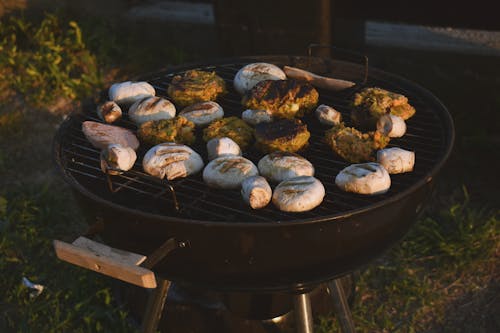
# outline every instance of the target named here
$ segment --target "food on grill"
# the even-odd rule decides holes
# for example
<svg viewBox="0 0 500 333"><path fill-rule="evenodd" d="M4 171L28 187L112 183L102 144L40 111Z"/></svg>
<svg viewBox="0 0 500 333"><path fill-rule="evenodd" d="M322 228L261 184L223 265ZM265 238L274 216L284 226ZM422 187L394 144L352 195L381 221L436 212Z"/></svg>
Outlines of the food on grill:
<svg viewBox="0 0 500 333"><path fill-rule="evenodd" d="M253 134L254 130L246 123L242 119L233 116L233 117L222 118L222 119L212 122L208 127L204 129L203 134L203 138L207 143L210 139L217 138L228 137L234 141L244 150L250 145L253 140Z"/></svg>
<svg viewBox="0 0 500 333"><path fill-rule="evenodd" d="M320 123L331 126L340 124L341 120L341 113L334 109L334 108L324 104L322 104L316 108L315 113L316 116Z"/></svg>
<svg viewBox="0 0 500 333"><path fill-rule="evenodd" d="M314 167L308 160L298 154L286 152L274 152L263 157L258 163L259 173L270 181L278 183L284 180L300 176L314 176Z"/></svg>
<svg viewBox="0 0 500 333"><path fill-rule="evenodd" d="M295 152L306 146L310 137L310 133L307 129L307 125L298 119L279 119L269 123L261 123L255 126L255 135L257 148L266 153L277 151Z"/></svg>
<svg viewBox="0 0 500 333"><path fill-rule="evenodd" d="M112 123L122 117L122 111L120 107L116 102L112 101L107 101L97 106L97 114L100 119L107 123Z"/></svg>
<svg viewBox="0 0 500 333"><path fill-rule="evenodd" d="M403 95L399 94L375 87L370 88L366 88L355 94L352 105L351 118L356 127L368 130L374 130L378 120L381 116L388 113L400 117L405 121L414 115L415 110L408 102L408 98Z"/></svg>
<svg viewBox="0 0 500 333"><path fill-rule="evenodd" d="M182 116L186 118L196 125L194 126L203 127L218 119L223 118L224 114L223 108L217 103L210 101L202 102L191 105L183 109L178 115Z"/></svg>
<svg viewBox="0 0 500 333"><path fill-rule="evenodd" d="M161 179L166 178L169 180L186 177L192 174L199 172L203 168L204 164L200 155L189 147L185 145L168 142L153 146L145 155L143 159L143 167L144 171L153 176Z"/></svg>
<svg viewBox="0 0 500 333"><path fill-rule="evenodd" d="M147 121L166 119L170 119L174 117L176 113L175 106L171 102L164 98L151 96L152 97L146 97L135 102L129 109L128 114L130 119L139 125Z"/></svg>
<svg viewBox="0 0 500 333"><path fill-rule="evenodd" d="M375 160L375 150L383 148L389 143L390 138L377 131L365 133L362 133L355 129L350 127L345 127L343 123L332 128L325 133L325 142L331 147L334 152L347 161L353 163L367 162Z"/></svg>
<svg viewBox="0 0 500 333"><path fill-rule="evenodd" d="M406 132L406 123L401 117L390 114L385 114L378 119L377 124L377 131L389 137L402 137Z"/></svg>
<svg viewBox="0 0 500 333"><path fill-rule="evenodd" d="M396 174L408 172L412 171L415 163L415 154L413 151L409 151L399 148L390 148L379 150L377 153L377 162L381 164L388 172L390 174Z"/></svg>
<svg viewBox="0 0 500 333"><path fill-rule="evenodd" d="M385 193L390 188L391 180L387 170L381 165L377 163L369 162L371 163L354 164L347 167L340 171L335 180L335 184L341 189L345 191L361 194L372 195Z"/></svg>
<svg viewBox="0 0 500 333"><path fill-rule="evenodd" d="M325 190L323 184L317 179L311 176L302 176L298 177L292 178L283 181L275 188L272 199L273 203L279 210L287 212L302 212L311 210L321 204L325 195Z"/></svg>
<svg viewBox="0 0 500 333"><path fill-rule="evenodd" d="M272 117L271 113L265 110L255 110L247 109L249 110L245 110L242 114L242 119L249 124L253 126L254 126L259 123L264 122L270 122L272 121Z"/></svg>
<svg viewBox="0 0 500 333"><path fill-rule="evenodd" d="M235 90L242 95L249 91L259 82L265 80L282 80L286 79L286 74L277 66L272 64L259 62L260 63L252 63L245 66L240 69L236 74L233 82Z"/></svg>
<svg viewBox="0 0 500 333"><path fill-rule="evenodd" d="M136 152L132 148L123 146L119 144L110 144L105 148L101 151L100 155L101 165L101 170L105 173L112 175L117 175L132 168L137 158Z"/></svg>
<svg viewBox="0 0 500 333"><path fill-rule="evenodd" d="M265 178L261 176L252 176L247 178L242 182L241 187L242 187L241 192L243 199L251 208L255 209L259 209L264 207L268 205L271 200L272 196L272 190L270 186Z"/></svg>
<svg viewBox="0 0 500 333"><path fill-rule="evenodd" d="M213 138L207 142L207 147L208 159L211 160L224 155L233 155L240 156L242 153L240 148L236 142L231 139L227 137L220 138Z"/></svg>
<svg viewBox="0 0 500 333"><path fill-rule="evenodd" d="M319 96L318 92L313 86L308 83L302 83L293 79L286 80L268 80L262 81L257 84L243 97L242 102L244 106L250 109L263 110L269 111L273 117L286 118L302 117L305 113L310 111L317 105Z"/></svg>
<svg viewBox="0 0 500 333"><path fill-rule="evenodd" d="M214 101L220 95L226 93L226 86L224 80L218 76L215 72L210 72L198 70L190 70L181 75L174 76L168 88L167 93L178 106L187 106L198 102L209 101Z"/></svg>
<svg viewBox="0 0 500 333"><path fill-rule="evenodd" d="M140 140L148 144L154 145L166 142L171 142L187 144L191 144L196 140L194 132L195 125L184 117L178 116L171 119L154 120L143 123L138 129L137 133Z"/></svg>
<svg viewBox="0 0 500 333"><path fill-rule="evenodd" d="M146 82L139 82L125 81L127 82L116 83L111 86L108 94L110 100L114 101L118 104L123 105L129 105L143 98L151 96L155 96L156 92L153 86Z"/></svg>
<svg viewBox="0 0 500 333"><path fill-rule="evenodd" d="M249 160L241 156L227 155L216 158L208 163L203 172L203 179L208 186L221 189L239 189L244 179L253 176L258 175L258 168Z"/></svg>
<svg viewBox="0 0 500 333"><path fill-rule="evenodd" d="M283 71L286 73L287 77L306 81L317 87L329 90L338 91L349 88L356 84L353 82L344 80L321 76L295 67L285 66Z"/></svg>
<svg viewBox="0 0 500 333"><path fill-rule="evenodd" d="M89 142L95 147L102 150L111 144L119 144L125 147L130 147L135 150L137 150L139 146L139 142L135 135L130 130L119 127L92 121L84 121L82 124L82 129L83 133Z"/></svg>

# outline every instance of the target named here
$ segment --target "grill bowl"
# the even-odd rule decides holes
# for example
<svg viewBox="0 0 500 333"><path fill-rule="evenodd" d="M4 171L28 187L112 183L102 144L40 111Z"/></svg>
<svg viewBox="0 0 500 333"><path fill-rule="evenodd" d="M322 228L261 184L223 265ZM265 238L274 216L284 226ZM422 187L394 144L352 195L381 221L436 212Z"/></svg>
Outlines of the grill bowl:
<svg viewBox="0 0 500 333"><path fill-rule="evenodd" d="M369 69L367 86L377 86L406 95L418 112L407 122L408 132L403 138L391 140L391 146L414 150L416 154L415 170L411 173L391 176L392 186L386 194L368 197L342 192L334 184L335 174L349 164L337 157L321 140L325 129L311 116L303 118L312 134L309 147L301 154L312 162L316 169L316 177L322 181L327 191L324 202L313 211L297 214L280 212L271 205L262 210L253 211L244 205L237 191L216 191L204 185L199 175L172 182L181 206L179 213L175 211L172 199L164 184L142 172L140 161L148 147L140 148L138 162L132 171L113 178L113 186L120 190L113 194L107 188L105 178L99 168L99 152L86 141L80 130L82 120L96 120L93 107L73 114L60 127L54 139L54 154L57 167L74 190L90 221L100 220L104 222L103 238L109 245L144 254L150 253L170 237L185 242L188 246L172 252L154 268L155 273L172 280L218 290L271 291L305 288L347 273L370 261L396 242L408 231L430 194L434 180L450 153L454 138L453 121L443 104L428 91L414 83L395 75L375 69ZM183 66L141 77L154 85L158 95L164 96L168 83L175 74L190 69L214 70L226 80L230 92L218 101L225 109L225 116L238 115L243 111L239 97L232 87L232 79L237 70L247 63L262 61L280 65L289 65L351 81L360 81L365 67L349 62L311 57L285 56L265 56L222 59L208 63ZM320 103L331 105L341 112L345 121L349 126L349 101L356 89L340 92L320 91ZM256 163L263 154L250 150L244 154ZM199 140L193 147L206 158L204 144ZM135 130L135 126L125 119L117 125Z"/></svg>

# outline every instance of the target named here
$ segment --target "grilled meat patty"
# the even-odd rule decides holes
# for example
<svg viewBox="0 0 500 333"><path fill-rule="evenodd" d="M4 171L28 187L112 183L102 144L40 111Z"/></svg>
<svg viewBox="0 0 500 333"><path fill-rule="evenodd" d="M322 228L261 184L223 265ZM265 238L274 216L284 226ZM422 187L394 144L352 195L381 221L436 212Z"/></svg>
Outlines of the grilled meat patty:
<svg viewBox="0 0 500 333"><path fill-rule="evenodd" d="M243 150L249 146L253 140L253 135L254 129L241 119L233 116L233 117L222 118L222 119L212 122L208 127L204 129L203 134L203 139L207 142L214 138L218 138L227 137L231 139L238 144L241 148Z"/></svg>
<svg viewBox="0 0 500 333"><path fill-rule="evenodd" d="M265 80L258 83L242 98L242 103L247 109L264 110L269 111L273 117L282 118L288 118L301 117L307 112L311 111L318 104L319 95L317 91L311 84L297 81L293 79L286 80Z"/></svg>
<svg viewBox="0 0 500 333"><path fill-rule="evenodd" d="M408 98L403 95L399 94L375 87L366 88L355 94L352 103L351 119L356 127L365 130L375 130L378 119L385 114L389 113L389 114L401 117L403 120L407 120L414 115L416 111L408 102Z"/></svg>
<svg viewBox="0 0 500 333"><path fill-rule="evenodd" d="M167 142L171 142L187 144L192 144L195 140L194 130L195 126L192 122L181 116L178 116L171 119L165 119L148 121L142 124L138 130L137 133L141 141L153 145L155 145Z"/></svg>
<svg viewBox="0 0 500 333"><path fill-rule="evenodd" d="M198 102L213 101L221 94L226 93L226 86L224 80L213 72L209 72L197 70L190 70L181 75L174 76L168 88L167 93L177 105L184 107Z"/></svg>
<svg viewBox="0 0 500 333"><path fill-rule="evenodd" d="M371 161L375 161L375 150L383 148L389 143L390 138L377 131L365 133L360 132L354 128L348 127L346 128L342 122L340 125L334 127L326 132L325 137L325 141L340 157L352 163L358 163Z"/></svg>
<svg viewBox="0 0 500 333"><path fill-rule="evenodd" d="M267 123L260 123L255 126L255 136L257 143L257 148L263 152L268 153L276 151L295 152L306 146L310 137L310 133L307 129L307 125L298 119L280 119Z"/></svg>

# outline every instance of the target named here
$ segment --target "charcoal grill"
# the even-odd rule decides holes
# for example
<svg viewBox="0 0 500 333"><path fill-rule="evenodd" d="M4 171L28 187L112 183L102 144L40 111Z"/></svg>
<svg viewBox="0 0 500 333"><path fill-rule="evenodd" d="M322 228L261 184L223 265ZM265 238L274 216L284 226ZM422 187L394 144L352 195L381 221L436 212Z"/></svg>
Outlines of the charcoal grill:
<svg viewBox="0 0 500 333"><path fill-rule="evenodd" d="M322 139L326 129L312 115L304 118L311 133L310 144L301 154L314 164L317 178L325 185L326 195L322 204L311 211L302 213L284 213L271 206L253 211L244 204L238 191L217 190L207 187L199 174L167 183L144 173L141 166L142 157L149 147L143 145L138 152L138 161L132 170L120 175L107 178L100 170L99 153L83 136L80 124L86 120L98 121L93 105L67 117L57 132L54 142L54 154L57 167L75 192L92 225L99 227L100 235L110 246L138 253L152 253L168 240L174 240L173 250L156 262L153 268L156 275L162 278L211 290L226 291L274 292L290 291L303 293L326 281L331 281L356 269L378 256L406 233L429 197L436 176L450 154L454 138L452 119L443 104L427 90L399 76L372 68L367 69L364 65L349 61L297 56L261 56L233 58L177 67L138 78L150 82L160 96L166 96L166 89L174 75L192 69L214 71L226 81L230 93L218 99L227 116L239 116L243 110L240 97L232 87L232 80L236 72L246 64L260 61L303 68L315 73L356 82L356 87L338 92L319 90L319 103L331 105L340 112L349 126L349 101L356 90L364 86L376 86L404 94L417 111L415 116L407 121L407 133L404 137L392 140L389 146L416 151L416 162L414 172L391 176L392 184L388 193L371 197L342 192L334 184L336 173L350 164L335 156ZM192 147L206 159L206 150L198 132L198 140ZM251 149L243 154L255 163L264 155ZM136 131L136 126L125 117L114 124Z"/></svg>

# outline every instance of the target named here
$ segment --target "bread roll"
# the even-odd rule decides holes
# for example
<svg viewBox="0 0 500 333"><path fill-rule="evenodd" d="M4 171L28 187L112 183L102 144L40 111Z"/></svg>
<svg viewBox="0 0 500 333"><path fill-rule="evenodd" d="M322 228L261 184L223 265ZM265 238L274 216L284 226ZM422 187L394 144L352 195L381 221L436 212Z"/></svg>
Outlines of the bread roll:
<svg viewBox="0 0 500 333"><path fill-rule="evenodd" d="M318 106L316 110L315 109L315 114L317 118L320 122L321 123L325 125L332 126L340 124L341 120L341 113L336 110L328 105L323 104L319 106Z"/></svg>
<svg viewBox="0 0 500 333"><path fill-rule="evenodd" d="M144 171L153 176L161 179L166 178L169 180L186 177L190 175L198 172L203 168L204 164L200 155L186 145L173 143L161 143L153 147L144 155L143 164Z"/></svg>
<svg viewBox="0 0 500 333"><path fill-rule="evenodd" d="M353 164L341 170L335 179L335 184L341 189L345 191L361 194L372 195L385 193L390 188L391 182L390 176L384 167L377 163L369 162L371 163Z"/></svg>
<svg viewBox="0 0 500 333"><path fill-rule="evenodd" d="M91 121L84 121L82 124L82 130L85 136L95 148L103 149L112 144L119 144L125 147L130 147L135 150L137 150L139 146L139 142L135 135L130 130L123 128Z"/></svg>
<svg viewBox="0 0 500 333"><path fill-rule="evenodd" d="M137 124L140 125L148 121L155 120L170 119L175 117L176 111L175 106L168 100L160 97L150 96L138 100L130 107L128 112L129 118Z"/></svg>
<svg viewBox="0 0 500 333"><path fill-rule="evenodd" d="M258 176L252 176L247 178L243 181L241 185L242 187L241 192L243 199L251 208L255 209L259 209L264 207L268 205L271 200L272 196L272 191L267 181L264 177Z"/></svg>
<svg viewBox="0 0 500 333"><path fill-rule="evenodd" d="M260 63L252 63L245 66L240 69L236 74L234 80L234 87L236 91L242 95L249 91L259 82L265 80L286 80L286 74L277 66L272 64L259 62Z"/></svg>
<svg viewBox="0 0 500 333"><path fill-rule="evenodd" d="M183 109L179 114L179 116L183 116L192 122L198 127L202 127L206 126L215 120L223 118L224 114L223 108L217 103L212 101L208 101L206 102L202 102L191 105Z"/></svg>
<svg viewBox="0 0 500 333"><path fill-rule="evenodd" d="M299 176L301 177L290 178L278 184L274 191L272 199L273 203L279 210L289 212L302 212L311 210L321 204L325 195L325 190L323 184L317 179L311 176Z"/></svg>
<svg viewBox="0 0 500 333"><path fill-rule="evenodd" d="M285 152L273 152L263 157L258 163L259 173L271 182L275 182L277 183L287 179L302 176L314 176L314 167L308 160L298 154Z"/></svg>
<svg viewBox="0 0 500 333"><path fill-rule="evenodd" d="M156 92L153 86L146 82L139 82L125 81L127 82L116 83L111 86L108 94L110 100L114 101L118 104L123 105L130 105L139 100L151 96L155 96Z"/></svg>
<svg viewBox="0 0 500 333"><path fill-rule="evenodd" d="M208 186L221 189L239 189L244 179L253 176L258 175L257 167L249 160L241 156L225 155L217 158L208 163L203 172L203 179Z"/></svg>
<svg viewBox="0 0 500 333"><path fill-rule="evenodd" d="M388 148L377 151L377 162L381 164L385 168L389 174L396 174L408 172L413 171L415 160L415 152L409 151L399 148Z"/></svg>
<svg viewBox="0 0 500 333"><path fill-rule="evenodd" d="M227 137L220 138L213 138L207 142L207 146L208 160L212 160L218 157L226 155L230 155L241 156L242 152L238 144L231 139Z"/></svg>
<svg viewBox="0 0 500 333"><path fill-rule="evenodd" d="M137 156L135 152L132 148L128 147L124 147L119 144L109 144L106 148L102 150L100 155L101 163L101 170L105 173L112 175L120 174L124 171L130 170L133 166L136 160Z"/></svg>

